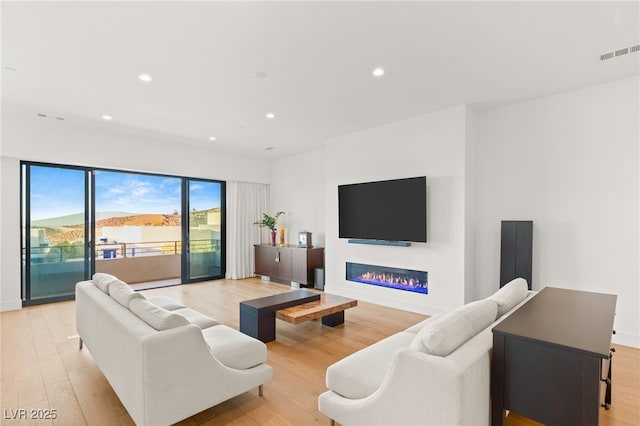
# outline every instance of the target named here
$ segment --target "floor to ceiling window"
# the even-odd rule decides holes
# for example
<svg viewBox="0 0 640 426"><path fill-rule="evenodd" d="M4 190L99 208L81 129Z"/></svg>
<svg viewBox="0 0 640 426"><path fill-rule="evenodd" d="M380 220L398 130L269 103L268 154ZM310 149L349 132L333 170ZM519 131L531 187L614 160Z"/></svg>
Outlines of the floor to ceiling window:
<svg viewBox="0 0 640 426"><path fill-rule="evenodd" d="M129 283L177 284L224 277L224 182L190 178L46 164L22 162L23 276L23 297L24 305L73 298L75 283L88 278L95 272L110 273Z"/></svg>
<svg viewBox="0 0 640 426"><path fill-rule="evenodd" d="M182 226L182 178L105 170L96 170L94 174L95 190L95 245L96 272L105 272L113 275L128 283L152 282L180 282L181 272Z"/></svg>
<svg viewBox="0 0 640 426"><path fill-rule="evenodd" d="M74 293L75 283L84 279L91 269L91 258L89 249L90 235L87 228L90 221L89 196L89 173L85 170L72 167L22 164L22 251L23 273L23 300L31 302L53 301L72 297Z"/></svg>
<svg viewBox="0 0 640 426"><path fill-rule="evenodd" d="M224 252L221 248L221 244L223 232L223 224L222 219L224 187L221 182L215 182L190 179L185 181L186 191L186 197L184 198L185 210L189 212L187 225L184 229L188 232L184 239L188 242L183 269L183 280L187 282L200 280L209 276L219 276L223 275Z"/></svg>

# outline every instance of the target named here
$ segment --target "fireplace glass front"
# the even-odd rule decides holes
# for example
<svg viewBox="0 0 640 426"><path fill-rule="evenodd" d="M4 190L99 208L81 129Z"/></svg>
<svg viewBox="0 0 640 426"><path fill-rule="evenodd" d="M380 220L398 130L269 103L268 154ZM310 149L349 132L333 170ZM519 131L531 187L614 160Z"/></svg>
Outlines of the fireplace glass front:
<svg viewBox="0 0 640 426"><path fill-rule="evenodd" d="M355 282L379 286L426 294L428 293L428 272L375 265L346 262L346 279L350 281Z"/></svg>

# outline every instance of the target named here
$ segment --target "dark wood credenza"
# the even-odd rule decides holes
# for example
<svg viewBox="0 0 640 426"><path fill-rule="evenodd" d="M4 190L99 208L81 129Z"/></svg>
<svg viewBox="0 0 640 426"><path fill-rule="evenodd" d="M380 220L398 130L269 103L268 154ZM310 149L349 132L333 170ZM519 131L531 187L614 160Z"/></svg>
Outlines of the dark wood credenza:
<svg viewBox="0 0 640 426"><path fill-rule="evenodd" d="M503 425L505 410L510 410L518 414L545 424L556 425L598 425L603 361L609 359L617 295L613 295L546 287L493 329L493 346L491 370L491 426Z"/></svg>
<svg viewBox="0 0 640 426"><path fill-rule="evenodd" d="M254 253L255 257L254 272L257 275L269 276L271 280L284 283L296 282L304 286L313 286L314 282L314 269L324 267L324 248L320 247L308 248L298 247L293 245L281 246L262 245L254 245Z"/></svg>

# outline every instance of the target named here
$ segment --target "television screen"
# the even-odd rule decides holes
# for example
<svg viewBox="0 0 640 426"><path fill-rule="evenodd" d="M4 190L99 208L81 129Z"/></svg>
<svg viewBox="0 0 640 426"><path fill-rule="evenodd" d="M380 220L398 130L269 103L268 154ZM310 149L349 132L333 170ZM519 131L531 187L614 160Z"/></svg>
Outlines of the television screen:
<svg viewBox="0 0 640 426"><path fill-rule="evenodd" d="M426 212L426 177L416 177L401 179L343 185L338 185L339 231L339 238L345 238L375 240L421 242L426 242L426 229L427 225Z"/></svg>

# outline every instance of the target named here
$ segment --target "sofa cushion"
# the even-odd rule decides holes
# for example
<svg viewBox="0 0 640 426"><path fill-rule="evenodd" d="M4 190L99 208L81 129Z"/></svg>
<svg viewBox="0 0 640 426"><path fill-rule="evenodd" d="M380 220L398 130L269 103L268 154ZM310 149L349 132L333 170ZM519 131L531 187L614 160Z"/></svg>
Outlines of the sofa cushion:
<svg viewBox="0 0 640 426"><path fill-rule="evenodd" d="M177 309L171 312L179 314L186 318L189 322L198 326L203 330L210 327L219 325L220 323L214 319L207 316L199 312L189 308L180 308L182 309Z"/></svg>
<svg viewBox="0 0 640 426"><path fill-rule="evenodd" d="M469 303L446 314L428 323L414 338L410 345L411 349L434 355L443 357L447 356L468 340L496 320L497 304L493 301L487 299Z"/></svg>
<svg viewBox="0 0 640 426"><path fill-rule="evenodd" d="M173 311L179 309L185 308L186 307L173 299L169 297L163 296L155 296L157 297L148 298L147 300L155 305L160 307L169 311Z"/></svg>
<svg viewBox="0 0 640 426"><path fill-rule="evenodd" d="M92 278L93 284L105 293L109 295L109 284L114 281L118 280L118 278L112 275L104 273L95 273Z"/></svg>
<svg viewBox="0 0 640 426"><path fill-rule="evenodd" d="M499 318L526 298L528 294L528 288L527 281L522 278L516 278L505 285L487 299L496 302L498 306L497 318Z"/></svg>
<svg viewBox="0 0 640 426"><path fill-rule="evenodd" d="M132 299L137 298L143 298L145 297L141 294L133 291L133 289L125 283L119 280L109 282L109 295L120 304L128 309L130 303Z"/></svg>
<svg viewBox="0 0 640 426"><path fill-rule="evenodd" d="M382 384L391 366L394 356L398 349L408 348L416 334L405 332L399 332L363 349L352 354L330 366L326 372L326 384L328 388L344 397L352 399L364 398L374 393Z"/></svg>
<svg viewBox="0 0 640 426"><path fill-rule="evenodd" d="M205 340L208 345L213 356L226 366L232 368L244 370L261 364L267 361L267 348L264 343L243 333L229 327L222 325L217 325L203 330L202 332Z"/></svg>
<svg viewBox="0 0 640 426"><path fill-rule="evenodd" d="M185 317L162 308L144 299L138 298L133 298L129 305L129 309L137 316L155 329L160 331L174 328L190 324L188 320Z"/></svg>
<svg viewBox="0 0 640 426"><path fill-rule="evenodd" d="M435 320L445 314L449 312L448 310L445 310L426 319L406 329L405 331L411 333L416 334L429 323Z"/></svg>

